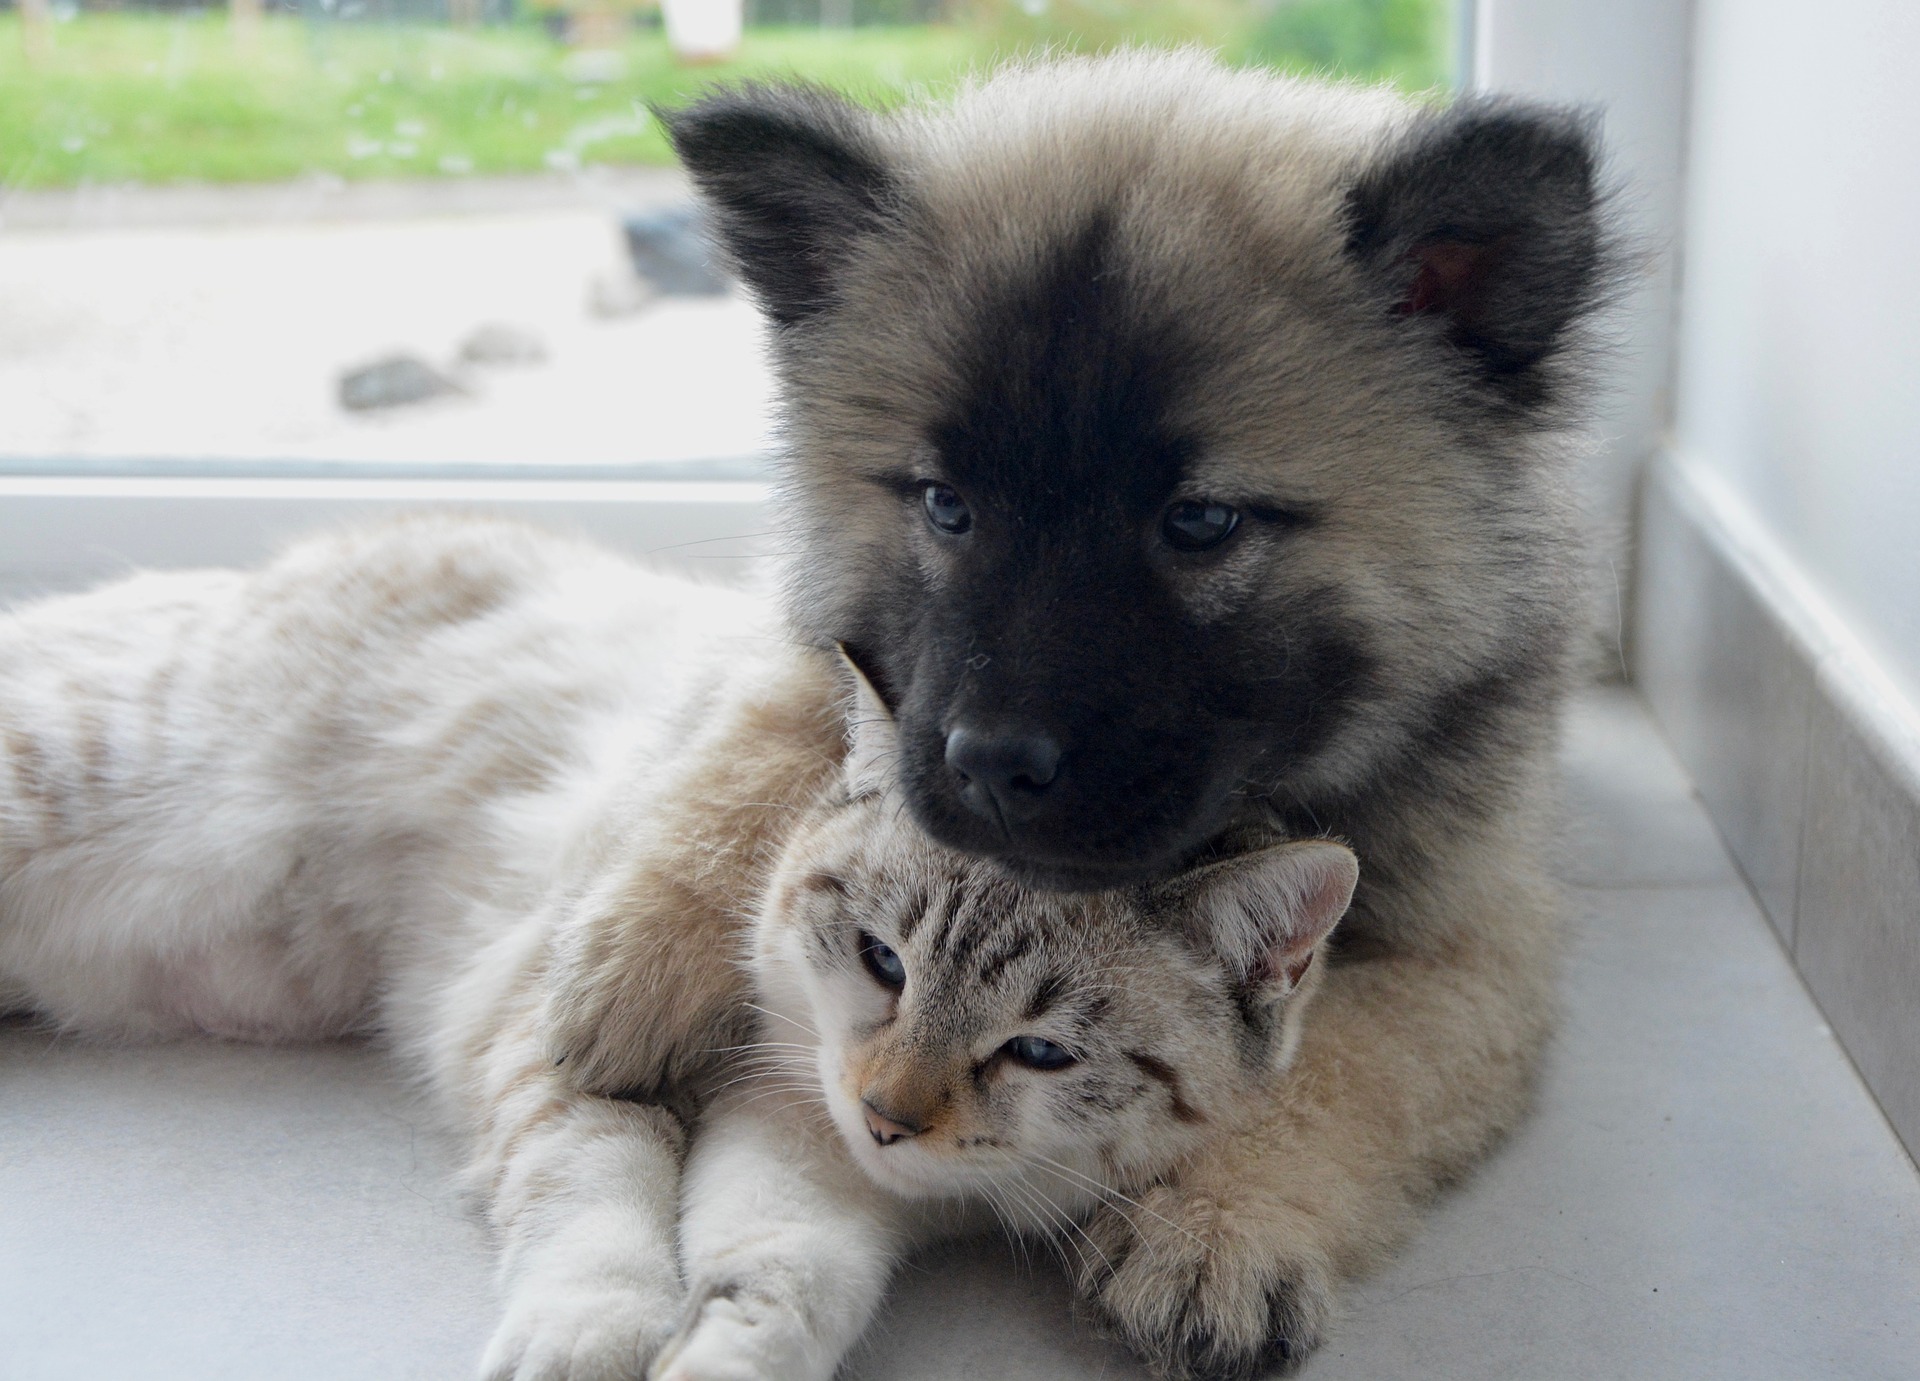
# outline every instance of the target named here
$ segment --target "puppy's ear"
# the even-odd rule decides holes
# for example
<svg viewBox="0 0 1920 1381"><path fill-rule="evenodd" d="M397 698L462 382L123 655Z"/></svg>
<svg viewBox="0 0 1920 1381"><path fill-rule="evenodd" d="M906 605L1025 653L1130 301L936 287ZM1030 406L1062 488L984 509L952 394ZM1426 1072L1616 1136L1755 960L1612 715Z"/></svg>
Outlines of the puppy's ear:
<svg viewBox="0 0 1920 1381"><path fill-rule="evenodd" d="M674 110L655 108L676 151L709 206L715 229L737 270L775 321L789 326L830 307L834 300L836 274L860 238L889 222L896 188L881 154L872 114L825 89L801 85L744 84L719 90L692 105Z"/></svg>
<svg viewBox="0 0 1920 1381"><path fill-rule="evenodd" d="M847 710L848 751L843 771L849 795L856 798L885 793L893 779L898 756L897 726L891 710L844 643L835 645L854 688Z"/></svg>
<svg viewBox="0 0 1920 1381"><path fill-rule="evenodd" d="M1349 251L1376 283L1392 309L1410 318L1438 317L1448 341L1474 364L1481 378L1507 400L1524 406L1547 401L1551 388L1540 367L1564 341L1568 328L1597 305L1608 287L1609 268L1601 195L1597 185L1597 129L1595 119L1570 110L1469 96L1415 124L1348 192Z"/></svg>
<svg viewBox="0 0 1920 1381"><path fill-rule="evenodd" d="M1349 849L1331 840L1311 840L1279 844L1200 867L1172 883L1191 939L1219 955L1255 1004L1267 1005L1288 997L1301 986L1322 942L1348 908L1358 879L1358 860Z"/></svg>

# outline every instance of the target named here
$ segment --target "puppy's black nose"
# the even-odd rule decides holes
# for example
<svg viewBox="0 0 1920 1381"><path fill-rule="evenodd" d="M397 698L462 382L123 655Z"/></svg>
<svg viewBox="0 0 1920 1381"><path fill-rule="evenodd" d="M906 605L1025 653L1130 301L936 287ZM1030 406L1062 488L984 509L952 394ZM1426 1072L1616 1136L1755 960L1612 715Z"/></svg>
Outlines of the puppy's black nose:
<svg viewBox="0 0 1920 1381"><path fill-rule="evenodd" d="M1059 743L1045 732L1033 729L990 731L962 725L950 731L945 746L945 762L961 779L959 794L968 807L978 815L1005 825L1029 818L1039 807L1042 795L1058 774L1062 753Z"/></svg>

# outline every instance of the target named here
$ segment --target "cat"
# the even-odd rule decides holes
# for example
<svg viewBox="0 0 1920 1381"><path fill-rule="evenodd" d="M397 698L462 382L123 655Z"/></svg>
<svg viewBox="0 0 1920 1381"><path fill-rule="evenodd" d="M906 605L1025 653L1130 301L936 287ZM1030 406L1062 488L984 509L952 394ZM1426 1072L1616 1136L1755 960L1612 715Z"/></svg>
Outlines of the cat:
<svg viewBox="0 0 1920 1381"><path fill-rule="evenodd" d="M994 1221L1099 1253L1078 1223L1243 1122L1296 1050L1325 945L1358 879L1355 855L1333 840L1232 840L1169 880L1072 898L1039 892L920 833L893 784L893 717L857 669L782 639L759 598L667 580L603 551L506 523L420 516L306 541L258 572L153 573L13 611L0 628L0 1000L67 1031L113 1038L315 1039L364 1030L384 1037L472 1149L467 1178L499 1242L506 1310L480 1366L487 1379L652 1376L661 1381L826 1381L867 1322L900 1255L918 1243ZM704 942L701 886L718 874L731 886L754 998L711 1086L682 1085L673 1106L578 1092L557 1068L546 1037L607 926L652 929L662 950ZM718 734L777 795L743 800L702 754Z"/></svg>
<svg viewBox="0 0 1920 1381"><path fill-rule="evenodd" d="M1084 1308L1167 1376L1214 1381L1296 1367L1324 1338L1341 1283L1381 1260L1440 1186L1467 1173L1525 1113L1553 1014L1561 899L1551 874L1553 751L1582 605L1573 466L1603 363L1602 308L1624 273L1592 114L1469 92L1443 102L1226 66L1198 52L1134 52L1018 62L944 95L876 113L814 86L765 82L717 89L663 117L725 253L768 317L783 423L778 542L789 627L815 646L848 645L899 718L902 794L929 835L1055 889L1096 889L1174 874L1215 835L1251 815L1352 841L1367 869L1295 1068L1252 1128L1187 1159L1138 1206L1107 1205L1089 1226L1109 1262L1078 1281ZM656 1083L715 1041L700 1020L672 1029L555 1024L584 1088ZM687 950L676 983L725 1016L723 974ZM582 1009L635 1011L611 968L581 976Z"/></svg>

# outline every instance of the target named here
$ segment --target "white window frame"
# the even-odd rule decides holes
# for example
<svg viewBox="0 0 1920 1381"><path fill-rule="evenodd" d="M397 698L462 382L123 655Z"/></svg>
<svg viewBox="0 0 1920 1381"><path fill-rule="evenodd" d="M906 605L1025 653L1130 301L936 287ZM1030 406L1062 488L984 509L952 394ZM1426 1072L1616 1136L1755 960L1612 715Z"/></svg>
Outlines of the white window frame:
<svg viewBox="0 0 1920 1381"><path fill-rule="evenodd" d="M754 481L323 477L256 475L240 477L0 474L0 602L86 586L135 569L255 565L293 537L322 528L420 508L442 507L511 517L590 537L699 579L738 584L766 547L770 516L767 483Z"/></svg>

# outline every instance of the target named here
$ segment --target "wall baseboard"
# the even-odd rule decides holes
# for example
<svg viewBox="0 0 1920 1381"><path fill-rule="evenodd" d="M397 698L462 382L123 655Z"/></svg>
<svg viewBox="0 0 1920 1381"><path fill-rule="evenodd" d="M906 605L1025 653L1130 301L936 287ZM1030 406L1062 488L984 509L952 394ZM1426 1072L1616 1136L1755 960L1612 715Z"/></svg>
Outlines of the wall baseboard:
<svg viewBox="0 0 1920 1381"><path fill-rule="evenodd" d="M1911 1155L1920 1160L1920 713L1739 498L1681 453L1656 457L1643 484L1634 628L1635 677L1786 949Z"/></svg>

